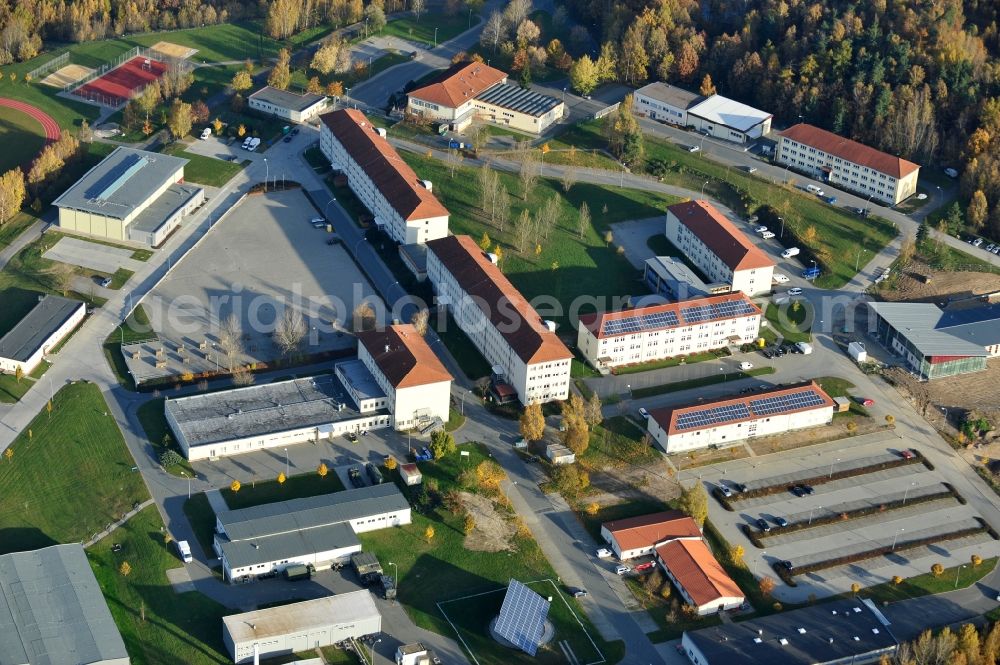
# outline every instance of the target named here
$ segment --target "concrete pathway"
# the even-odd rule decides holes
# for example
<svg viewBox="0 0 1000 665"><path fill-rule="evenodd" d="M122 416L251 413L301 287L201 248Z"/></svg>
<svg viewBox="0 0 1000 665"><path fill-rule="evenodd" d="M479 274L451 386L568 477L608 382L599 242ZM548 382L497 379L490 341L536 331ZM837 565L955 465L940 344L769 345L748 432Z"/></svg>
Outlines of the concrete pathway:
<svg viewBox="0 0 1000 665"><path fill-rule="evenodd" d="M105 529L98 533L82 544L83 548L88 548L109 535L119 527L126 523L132 517L147 507L154 503L154 499L148 499L128 512L119 519L114 522Z"/></svg>

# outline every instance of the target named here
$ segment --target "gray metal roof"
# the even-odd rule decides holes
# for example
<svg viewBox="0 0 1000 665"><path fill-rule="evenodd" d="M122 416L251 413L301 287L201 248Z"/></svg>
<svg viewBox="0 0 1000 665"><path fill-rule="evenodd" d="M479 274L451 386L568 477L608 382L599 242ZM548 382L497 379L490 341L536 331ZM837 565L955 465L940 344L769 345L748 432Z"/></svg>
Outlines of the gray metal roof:
<svg viewBox="0 0 1000 665"><path fill-rule="evenodd" d="M709 286L692 270L681 260L675 257L667 256L658 256L646 260L646 265L662 279L674 284L688 284L688 294L702 294L707 295L709 291Z"/></svg>
<svg viewBox="0 0 1000 665"><path fill-rule="evenodd" d="M180 209L203 188L187 184L174 184L169 187L153 202L135 217L128 228L140 231L155 232L164 222L168 218Z"/></svg>
<svg viewBox="0 0 1000 665"><path fill-rule="evenodd" d="M82 302L52 295L46 295L28 314L0 339L0 357L11 359L20 362L24 362L37 352L60 327L80 309L86 306Z"/></svg>
<svg viewBox="0 0 1000 665"><path fill-rule="evenodd" d="M361 416L340 381L334 375L328 375L279 382L167 400L164 408L172 415L182 432L189 446L202 446L219 442L351 420ZM374 415L381 412L371 412L364 415Z"/></svg>
<svg viewBox="0 0 1000 665"><path fill-rule="evenodd" d="M515 85L504 84L493 86L479 95L474 99L490 104L535 117L539 117L549 112L561 103L558 99L529 90L524 89Z"/></svg>
<svg viewBox="0 0 1000 665"><path fill-rule="evenodd" d="M337 363L336 368L341 373L338 377L345 381L352 390L362 399L375 399L387 397L369 370L358 358Z"/></svg>
<svg viewBox="0 0 1000 665"><path fill-rule="evenodd" d="M874 302L867 305L902 335L918 350L926 356L968 356L979 357L988 355L984 347L1000 342L1000 326L996 325L1000 317L1000 308L992 307L956 312L946 312L931 303L912 303Z"/></svg>
<svg viewBox="0 0 1000 665"><path fill-rule="evenodd" d="M306 633L311 629L337 624L357 623L380 617L372 595L368 590L360 590L316 599L223 617L224 629L231 637L234 643L262 640L294 633Z"/></svg>
<svg viewBox="0 0 1000 665"><path fill-rule="evenodd" d="M754 127L768 120L772 114L759 110L737 101L717 95L712 95L689 109L689 114L699 117L711 122L733 128L743 132L748 132Z"/></svg>
<svg viewBox="0 0 1000 665"><path fill-rule="evenodd" d="M883 621L883 617L859 600L839 600L759 618L693 631L685 632L684 639L693 643L704 656L707 665L820 665L836 662L852 662L852 657L895 650L897 642Z"/></svg>
<svg viewBox="0 0 1000 665"><path fill-rule="evenodd" d="M227 541L220 539L220 544L224 555L231 568L238 568L294 558L307 553L325 552L353 546L360 546L360 542L349 524L344 521L335 524L256 538L249 540Z"/></svg>
<svg viewBox="0 0 1000 665"><path fill-rule="evenodd" d="M639 95L662 102L673 107L686 110L691 108L702 101L705 98L699 94L692 92L661 82L653 82L635 91L635 95Z"/></svg>
<svg viewBox="0 0 1000 665"><path fill-rule="evenodd" d="M301 112L326 99L324 95L308 93L301 95L287 91L274 88L266 85L265 87L251 95L249 99L256 99L284 109Z"/></svg>
<svg viewBox="0 0 1000 665"><path fill-rule="evenodd" d="M221 512L216 517L230 540L247 540L327 526L378 514L409 509L409 504L393 482L316 496L266 504L243 509Z"/></svg>
<svg viewBox="0 0 1000 665"><path fill-rule="evenodd" d="M64 544L27 552L18 552L0 556L0 664L7 665L128 665L129 657L81 544Z"/></svg>
<svg viewBox="0 0 1000 665"><path fill-rule="evenodd" d="M122 220L148 201L149 194L169 182L175 182L177 171L187 165L188 159L124 147L119 147L88 172L52 203L57 206L90 212Z"/></svg>

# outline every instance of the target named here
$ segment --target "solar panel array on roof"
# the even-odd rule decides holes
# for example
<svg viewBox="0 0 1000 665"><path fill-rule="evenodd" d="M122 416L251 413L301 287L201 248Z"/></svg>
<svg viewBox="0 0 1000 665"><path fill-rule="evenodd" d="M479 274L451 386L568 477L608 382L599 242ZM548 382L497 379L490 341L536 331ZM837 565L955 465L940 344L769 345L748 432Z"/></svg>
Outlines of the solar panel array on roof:
<svg viewBox="0 0 1000 665"><path fill-rule="evenodd" d="M750 400L750 405L755 415L760 416L820 405L824 404L824 399L812 389L791 394Z"/></svg>
<svg viewBox="0 0 1000 665"><path fill-rule="evenodd" d="M697 410L685 413L678 417L676 425L677 430L699 428L722 422L726 422L749 418L751 414L744 402Z"/></svg>
<svg viewBox="0 0 1000 665"><path fill-rule="evenodd" d="M677 326L680 321L674 311L666 311L648 315L641 315L618 318L605 321L603 327L603 335L616 335L626 333L634 333L642 331Z"/></svg>
<svg viewBox="0 0 1000 665"><path fill-rule="evenodd" d="M560 103L558 99L512 85L499 85L491 88L476 97L477 100L514 111L537 117L541 116L550 111Z"/></svg>
<svg viewBox="0 0 1000 665"><path fill-rule="evenodd" d="M711 304L688 307L682 307L680 311L686 323L691 324L713 319L732 318L754 313L754 308L750 303L744 300L730 300Z"/></svg>
<svg viewBox="0 0 1000 665"><path fill-rule="evenodd" d="M536 654L544 630L544 626L551 603L517 580L511 579L495 627L495 632L523 651L532 656Z"/></svg>

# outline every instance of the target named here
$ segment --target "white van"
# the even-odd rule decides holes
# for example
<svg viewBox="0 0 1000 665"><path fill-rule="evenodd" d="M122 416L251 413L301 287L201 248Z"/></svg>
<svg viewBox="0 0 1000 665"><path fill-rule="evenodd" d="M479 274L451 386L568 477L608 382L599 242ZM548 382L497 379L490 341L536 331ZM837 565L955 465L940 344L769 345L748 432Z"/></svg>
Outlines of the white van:
<svg viewBox="0 0 1000 665"><path fill-rule="evenodd" d="M247 148L250 152L254 152L261 142L261 138L252 138Z"/></svg>
<svg viewBox="0 0 1000 665"><path fill-rule="evenodd" d="M252 142L253 138L248 136L248 138L247 136L242 144L242 149L248 149L251 142Z"/></svg>
<svg viewBox="0 0 1000 665"><path fill-rule="evenodd" d="M752 362L747 361L742 361L739 366L740 370L746 371L747 370L753 369L754 366Z"/></svg>
<svg viewBox="0 0 1000 665"><path fill-rule="evenodd" d="M811 184L807 184L806 186L806 190L810 192L815 194L819 194L822 190L821 188L815 185Z"/></svg>
<svg viewBox="0 0 1000 665"><path fill-rule="evenodd" d="M769 231L764 231L761 235L763 239L768 240L775 238L775 234L773 232Z"/></svg>
<svg viewBox="0 0 1000 665"><path fill-rule="evenodd" d="M800 249L796 247L791 247L793 248L789 248L782 252L781 257L787 259L796 256L800 253Z"/></svg>
<svg viewBox="0 0 1000 665"><path fill-rule="evenodd" d="M188 563L193 561L190 547L188 541L182 540L177 542L177 548L181 558L184 563Z"/></svg>
<svg viewBox="0 0 1000 665"><path fill-rule="evenodd" d="M202 132L200 136L200 140L205 140L209 138L211 136L212 132L211 128L205 128Z"/></svg>

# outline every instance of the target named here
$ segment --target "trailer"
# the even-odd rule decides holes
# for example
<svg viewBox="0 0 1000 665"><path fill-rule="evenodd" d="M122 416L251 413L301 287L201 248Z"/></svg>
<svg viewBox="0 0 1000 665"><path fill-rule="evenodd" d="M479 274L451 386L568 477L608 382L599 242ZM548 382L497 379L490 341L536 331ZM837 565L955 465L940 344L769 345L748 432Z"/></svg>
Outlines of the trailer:
<svg viewBox="0 0 1000 665"><path fill-rule="evenodd" d="M369 552L356 552L351 555L351 563L359 577L362 584L366 586L379 582L383 574L383 570L376 556Z"/></svg>
<svg viewBox="0 0 1000 665"><path fill-rule="evenodd" d="M867 361L867 353L865 345L860 342L850 342L848 345L848 354L853 360L859 364Z"/></svg>
<svg viewBox="0 0 1000 665"><path fill-rule="evenodd" d="M311 570L308 565L298 564L286 566L283 572L286 580L291 581L310 579L311 575Z"/></svg>

